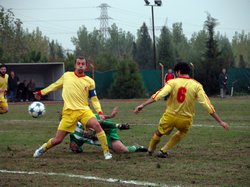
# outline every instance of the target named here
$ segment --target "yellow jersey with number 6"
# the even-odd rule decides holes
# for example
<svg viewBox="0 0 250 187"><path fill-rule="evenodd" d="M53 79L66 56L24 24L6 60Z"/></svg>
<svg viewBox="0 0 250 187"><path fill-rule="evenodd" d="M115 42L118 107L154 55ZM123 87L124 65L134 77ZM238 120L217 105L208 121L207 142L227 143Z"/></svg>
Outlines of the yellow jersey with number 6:
<svg viewBox="0 0 250 187"><path fill-rule="evenodd" d="M211 114L215 112L215 110L210 101L203 88L201 84L193 79L187 77L179 76L178 78L170 80L167 83L164 87L156 92L152 97L155 101L159 100L164 97L168 95L166 111L165 112L189 117L193 117L195 114L195 101L197 100L204 107L207 112Z"/></svg>

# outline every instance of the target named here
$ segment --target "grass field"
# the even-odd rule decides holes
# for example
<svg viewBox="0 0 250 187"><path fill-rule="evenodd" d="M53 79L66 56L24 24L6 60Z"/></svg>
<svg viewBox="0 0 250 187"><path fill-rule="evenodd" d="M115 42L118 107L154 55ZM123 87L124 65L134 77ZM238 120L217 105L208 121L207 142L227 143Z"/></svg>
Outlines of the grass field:
<svg viewBox="0 0 250 187"><path fill-rule="evenodd" d="M100 147L85 145L83 154L73 154L68 148L69 141L68 136L62 144L48 151L43 157L35 159L32 157L35 150L52 136L54 136L58 123L58 116L57 112L61 110L63 104L51 104L45 103L47 111L46 115L39 119L35 119L29 116L27 112L28 103L10 104L10 110L8 114L0 115L0 186L103 186L192 186L250 186L250 96L244 97L235 97L222 100L218 98L212 98L211 100L220 116L231 125L230 131L225 131L205 112L201 106L197 104L196 111L196 115L192 129L186 137L172 151L169 158L165 159L161 159L154 156L149 156L145 153L138 153L119 155L113 153L113 159L108 161L104 160ZM147 146L151 136L155 130L158 122L165 107L165 103L160 101L151 105L146 108L138 115L133 114L133 108L141 102L137 100L131 102L111 100L101 100L104 112L109 114L114 106L120 106L120 112L114 120L118 122L127 122L131 125L131 129L127 131L119 131L120 136L126 145L135 143ZM158 147L159 148L167 141L168 137L164 136Z"/></svg>

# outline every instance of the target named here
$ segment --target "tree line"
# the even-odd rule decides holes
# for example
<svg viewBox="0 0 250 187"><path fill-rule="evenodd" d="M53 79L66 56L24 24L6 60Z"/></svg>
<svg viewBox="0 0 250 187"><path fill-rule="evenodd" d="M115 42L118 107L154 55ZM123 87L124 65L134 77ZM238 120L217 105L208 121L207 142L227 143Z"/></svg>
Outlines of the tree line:
<svg viewBox="0 0 250 187"><path fill-rule="evenodd" d="M63 61L67 70L72 70L75 57L79 55L83 55L94 64L95 70L100 71L104 71L115 70L123 72L133 72L138 74L139 70L148 69L154 69L153 54L153 43L152 38L149 33L149 29L145 22L137 31L136 37L130 32L123 31L114 24L108 28L108 38L104 37L100 30L96 29L92 31L88 31L84 25L80 26L77 32L77 36L71 38L73 44L75 48L73 53L68 52L55 40L50 41L48 37L44 36L38 27L35 31L30 32L22 27L22 21L16 17L10 9L6 10L1 6L0 17L0 61L6 63L14 63L47 62ZM215 28L220 23L207 12L207 17L204 23L204 28L192 34L189 40L184 34L181 22L174 23L171 28L163 26L158 37L156 39L156 48L157 64L161 63L167 68L173 68L178 61L184 61L193 65L195 69L194 77L204 85L204 89L210 94L215 94L218 90L218 76L222 68L230 68L235 67L246 68L250 68L250 34L243 31L240 33L236 32L231 41L226 36L219 33L215 33ZM131 73L123 74L118 73L114 82L110 90L117 90L114 84L120 85L117 80L130 82L131 86L136 84L132 79ZM140 97L144 94L138 90L138 94L132 94L129 98ZM136 78L141 85L140 79ZM119 75L124 77L119 79ZM138 75L133 76L138 78ZM133 89L135 87L129 86Z"/></svg>

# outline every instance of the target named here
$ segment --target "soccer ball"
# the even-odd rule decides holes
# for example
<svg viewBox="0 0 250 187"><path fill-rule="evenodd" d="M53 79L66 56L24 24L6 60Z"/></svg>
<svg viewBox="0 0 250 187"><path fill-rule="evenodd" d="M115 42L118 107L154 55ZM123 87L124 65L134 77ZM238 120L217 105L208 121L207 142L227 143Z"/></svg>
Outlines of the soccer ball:
<svg viewBox="0 0 250 187"><path fill-rule="evenodd" d="M28 112L32 117L36 118L40 117L44 115L46 111L44 104L40 102L34 101L36 102L31 103L28 108Z"/></svg>

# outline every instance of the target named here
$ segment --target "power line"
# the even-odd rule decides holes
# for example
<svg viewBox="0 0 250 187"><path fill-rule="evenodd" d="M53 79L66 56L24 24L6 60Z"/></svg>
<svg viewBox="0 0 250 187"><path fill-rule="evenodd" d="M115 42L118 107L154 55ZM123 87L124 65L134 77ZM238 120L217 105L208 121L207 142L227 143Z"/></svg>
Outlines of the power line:
<svg viewBox="0 0 250 187"><path fill-rule="evenodd" d="M73 9L82 9L93 8L97 8L93 6L94 7L58 7L50 8L52 7L42 8L36 8L38 7L32 8L11 8L11 10L27 10L25 11L34 10L58 10Z"/></svg>

